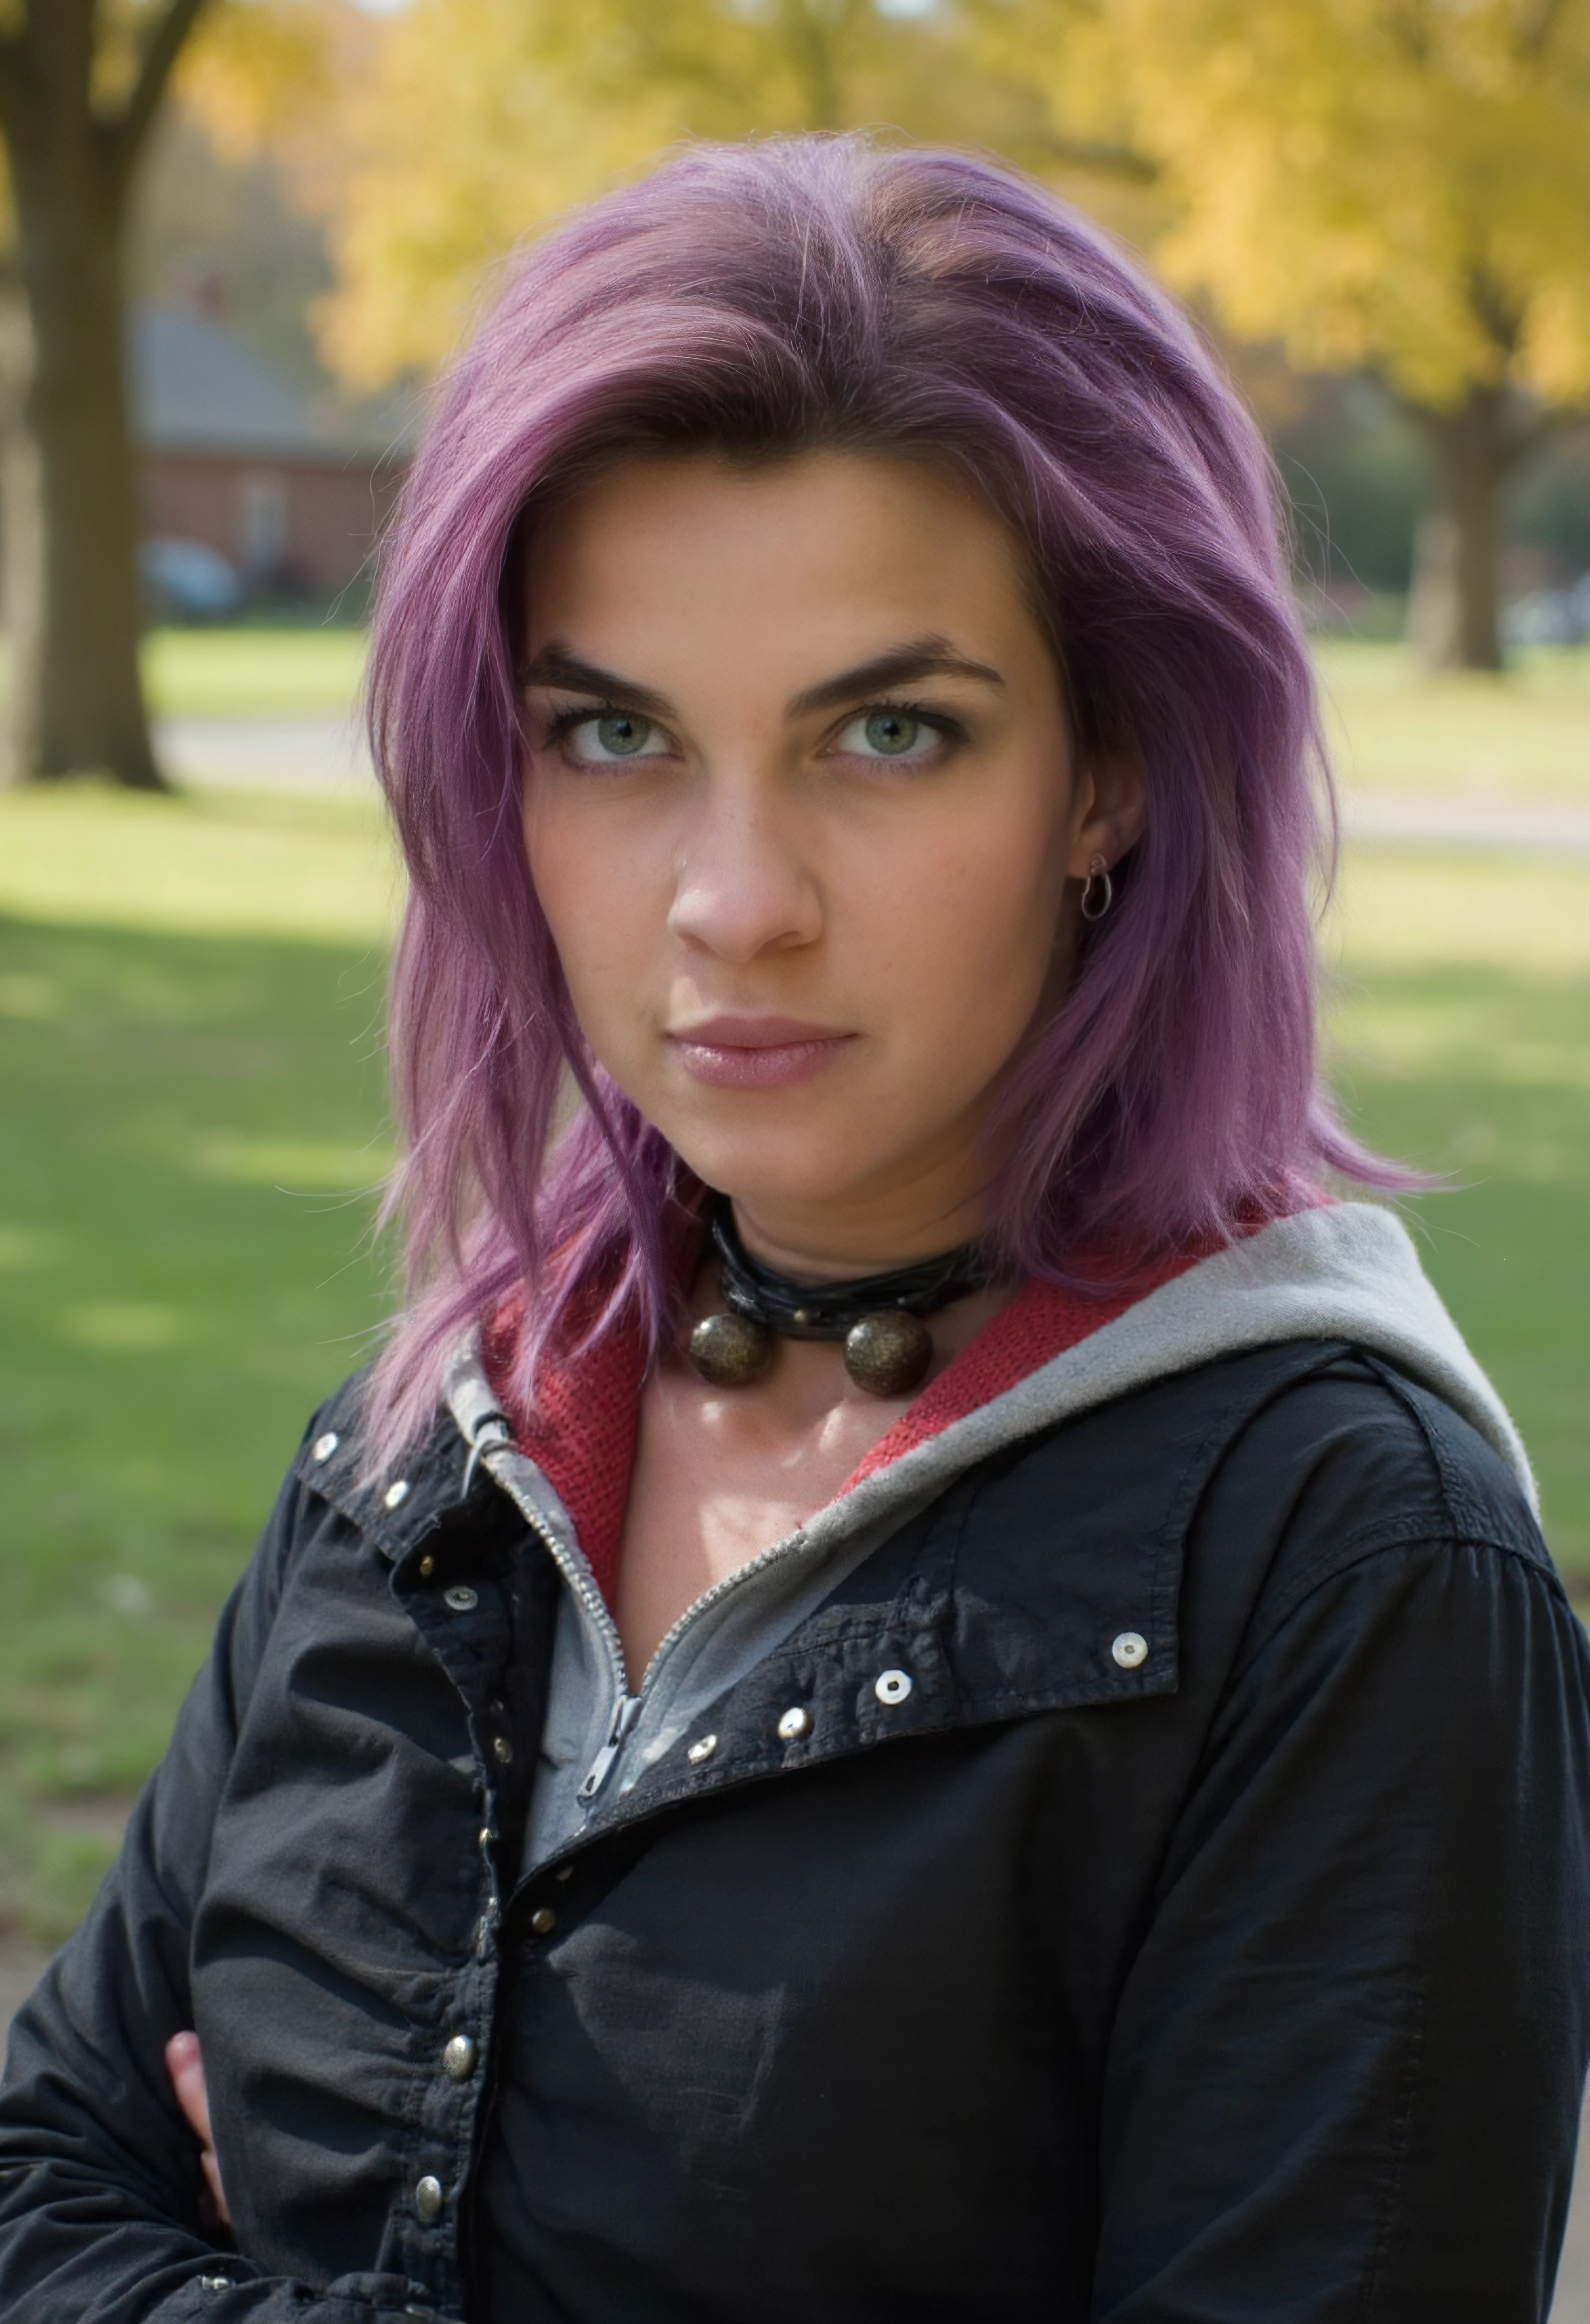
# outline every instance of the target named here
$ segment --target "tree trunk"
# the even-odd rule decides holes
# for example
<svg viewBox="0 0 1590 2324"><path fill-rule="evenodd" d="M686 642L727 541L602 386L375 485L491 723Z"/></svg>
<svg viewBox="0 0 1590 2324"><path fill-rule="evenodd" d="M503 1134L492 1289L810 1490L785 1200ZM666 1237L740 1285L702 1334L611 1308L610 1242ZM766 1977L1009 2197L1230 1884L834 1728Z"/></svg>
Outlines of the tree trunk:
<svg viewBox="0 0 1590 2324"><path fill-rule="evenodd" d="M138 671L140 615L134 499L124 381L121 274L127 169L121 152L88 104L93 0L32 0L27 44L13 52L17 80L5 120L17 235L17 272L28 311L23 374L4 458L6 607L13 650L9 774L16 780L97 771L133 788L164 788L151 746Z"/></svg>
<svg viewBox="0 0 1590 2324"><path fill-rule="evenodd" d="M1499 622L1499 574L1502 489L1512 456L1506 427L1506 391L1499 386L1473 385L1461 404L1449 410L1407 406L1431 448L1434 471L1434 503L1418 527L1407 632L1429 668L1496 670L1503 666Z"/></svg>

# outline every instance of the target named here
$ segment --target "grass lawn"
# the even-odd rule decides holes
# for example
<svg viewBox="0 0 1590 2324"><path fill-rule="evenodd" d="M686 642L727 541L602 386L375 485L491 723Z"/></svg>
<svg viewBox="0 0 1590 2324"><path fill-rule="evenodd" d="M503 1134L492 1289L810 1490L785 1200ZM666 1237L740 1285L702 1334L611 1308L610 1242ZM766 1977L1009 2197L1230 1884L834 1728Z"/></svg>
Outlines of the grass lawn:
<svg viewBox="0 0 1590 2324"><path fill-rule="evenodd" d="M395 884L377 820L358 804L282 795L142 799L76 788L0 798L0 1418L8 1554L0 1567L0 1928L50 1940L80 1913L314 1404L359 1360L384 1310L386 1268L368 1244L372 1187L390 1155L380 1052L381 983ZM1349 856L1329 941L1340 966L1330 1020L1336 1069L1355 1120L1372 1143L1457 1175L1460 1189L1412 1204L1433 1277L1519 1416L1538 1463L1554 1548L1590 1591L1590 1457L1587 1453L1586 981L1590 974L1590 872L1578 862L1359 848Z"/></svg>
<svg viewBox="0 0 1590 2324"><path fill-rule="evenodd" d="M1448 1188L1407 1205L1428 1270L1523 1429L1540 1484L1548 1539L1577 1592L1590 1600L1590 864L1549 859L1356 848L1346 857L1327 945L1337 969L1328 1026L1331 1074L1354 1128L1377 1148L1447 1176Z"/></svg>
<svg viewBox="0 0 1590 2324"><path fill-rule="evenodd" d="M368 638L361 628L301 629L159 629L145 636L142 666L152 711L158 715L220 716L288 716L315 713L342 713L353 706L363 673Z"/></svg>
<svg viewBox="0 0 1590 2324"><path fill-rule="evenodd" d="M1583 798L1590 785L1590 650L1531 651L1503 679L1484 676L1425 678L1401 645L1322 639L1316 647L1332 742L1343 782L1356 788L1539 798ZM277 716L346 713L354 707L363 667L365 633L354 628L290 629L157 629L144 641L144 671L152 706L159 715Z"/></svg>
<svg viewBox="0 0 1590 2324"><path fill-rule="evenodd" d="M297 627L168 627L151 630L142 641L142 670L151 713L156 716L254 717L346 713L356 698L365 659L368 636L361 627L326 625ZM9 688L9 647L0 635L0 700Z"/></svg>
<svg viewBox="0 0 1590 2324"><path fill-rule="evenodd" d="M1504 677L1478 674L1425 676L1402 646L1320 641L1315 649L1335 764L1344 788L1492 798L1583 800L1590 791L1590 650L1532 651Z"/></svg>

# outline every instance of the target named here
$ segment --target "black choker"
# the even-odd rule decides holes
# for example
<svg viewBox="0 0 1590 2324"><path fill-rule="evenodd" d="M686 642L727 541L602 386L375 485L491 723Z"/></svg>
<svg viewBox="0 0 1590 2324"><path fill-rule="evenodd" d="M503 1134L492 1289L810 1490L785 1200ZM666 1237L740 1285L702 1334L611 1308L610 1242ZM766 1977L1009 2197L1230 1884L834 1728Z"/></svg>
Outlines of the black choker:
<svg viewBox="0 0 1590 2324"><path fill-rule="evenodd" d="M696 1323L688 1342L691 1359L701 1376L716 1388L748 1385L761 1375L771 1359L775 1334L798 1339L843 1341L845 1370L857 1386L880 1397L905 1393L918 1385L933 1358L933 1337L920 1320L988 1283L992 1270L978 1245L968 1244L903 1269L841 1282L805 1286L761 1265L746 1251L735 1230L730 1202L720 1197L711 1214L710 1234L721 1262L720 1287L728 1310Z"/></svg>

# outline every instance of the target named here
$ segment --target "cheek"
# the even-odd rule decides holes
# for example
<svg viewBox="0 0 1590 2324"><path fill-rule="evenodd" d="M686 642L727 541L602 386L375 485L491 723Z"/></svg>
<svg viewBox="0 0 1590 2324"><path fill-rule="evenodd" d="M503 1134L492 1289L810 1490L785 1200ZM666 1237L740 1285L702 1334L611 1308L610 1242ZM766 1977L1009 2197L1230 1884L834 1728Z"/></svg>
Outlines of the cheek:
<svg viewBox="0 0 1590 2324"><path fill-rule="evenodd" d="M589 1038L597 1036L596 1014L610 1014L626 994L639 988L639 966L652 948L652 922L659 917L650 892L653 884L642 853L592 828L592 818L560 802L540 803L528 800L524 818L526 852L531 880L549 928L578 1017Z"/></svg>
<svg viewBox="0 0 1590 2324"><path fill-rule="evenodd" d="M1017 1038L1055 972L1064 890L1064 829L1050 797L1040 797L1009 816L989 810L933 836L930 844L904 850L887 875L855 901L858 927L875 928L874 955L882 966L887 953L888 978L931 1036L932 1025L963 1024L995 1043Z"/></svg>

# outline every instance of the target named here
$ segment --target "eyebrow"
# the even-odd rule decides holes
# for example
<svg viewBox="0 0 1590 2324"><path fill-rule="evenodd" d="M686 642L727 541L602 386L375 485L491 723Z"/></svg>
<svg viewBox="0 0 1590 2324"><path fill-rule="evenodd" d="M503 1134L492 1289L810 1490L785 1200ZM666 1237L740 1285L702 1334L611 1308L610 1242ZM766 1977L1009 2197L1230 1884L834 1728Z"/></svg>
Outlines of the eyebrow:
<svg viewBox="0 0 1590 2324"><path fill-rule="evenodd" d="M1006 683L997 669L959 654L942 636L931 634L890 647L866 661L796 694L786 705L786 717L792 720L932 677L957 677L1003 688ZM556 641L544 648L523 671L521 683L625 702L644 714L666 720L676 714L667 698L652 689L582 659Z"/></svg>
<svg viewBox="0 0 1590 2324"><path fill-rule="evenodd" d="M521 686L548 687L593 696L600 700L620 699L646 714L666 719L674 710L665 696L646 687L579 659L560 644L553 641L542 650L521 672Z"/></svg>
<svg viewBox="0 0 1590 2324"><path fill-rule="evenodd" d="M793 719L933 677L960 677L1002 688L1006 683L997 669L959 654L942 636L930 635L889 648L870 659L793 696L786 706L786 716Z"/></svg>

